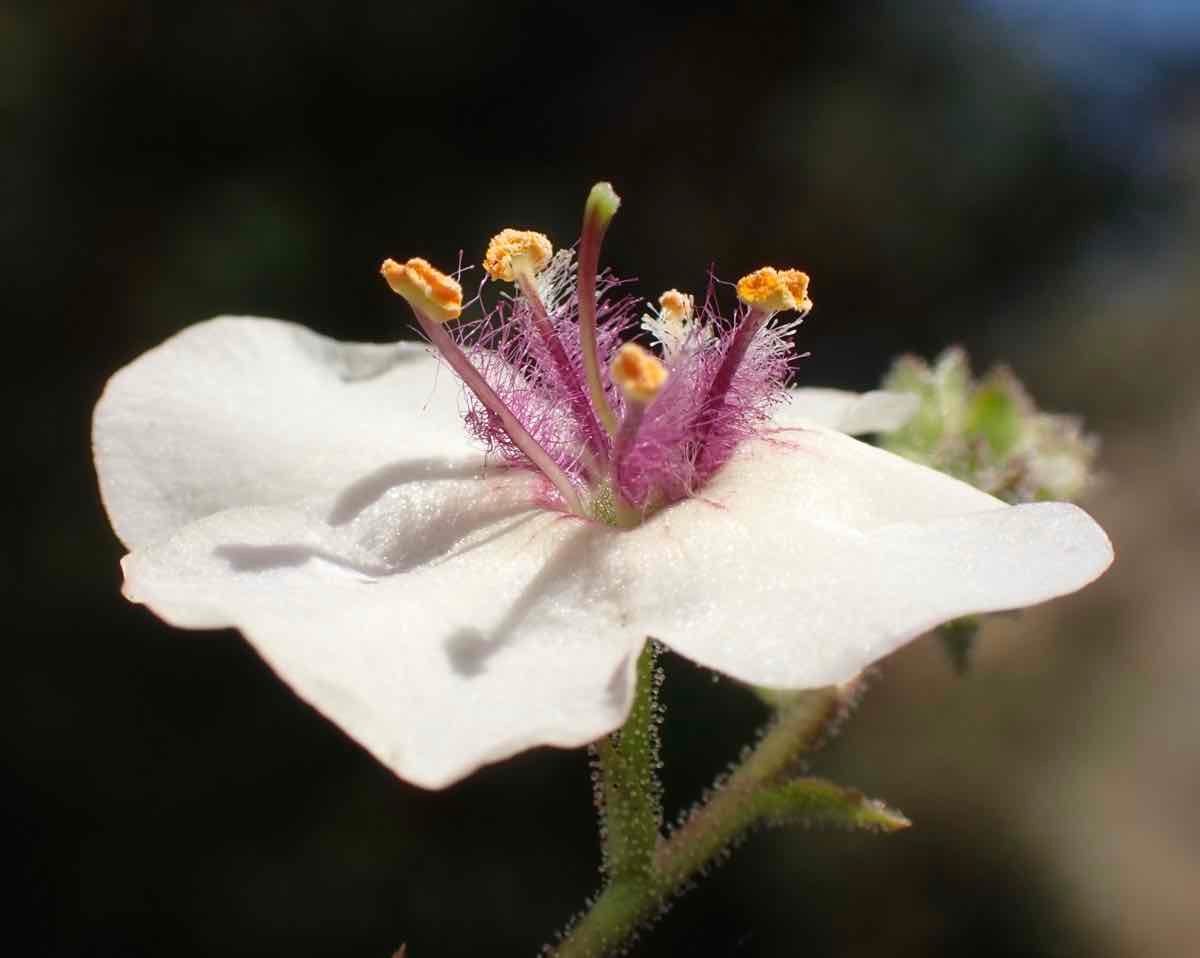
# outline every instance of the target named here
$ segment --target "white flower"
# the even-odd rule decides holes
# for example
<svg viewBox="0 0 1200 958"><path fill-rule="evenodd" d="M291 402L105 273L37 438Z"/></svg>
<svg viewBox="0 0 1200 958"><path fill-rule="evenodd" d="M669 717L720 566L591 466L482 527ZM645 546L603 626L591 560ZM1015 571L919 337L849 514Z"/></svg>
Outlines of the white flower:
<svg viewBox="0 0 1200 958"><path fill-rule="evenodd" d="M622 530L542 507L545 483L537 473L486 462L461 429L458 382L421 346L340 344L288 323L222 317L185 330L112 376L95 411L94 446L101 491L114 528L126 546L124 594L180 628L237 627L289 685L403 778L427 787L442 787L489 763L537 745L581 746L620 726L631 701L636 656L649 635L696 662L758 686L800 688L839 683L938 623L966 614L1027 606L1080 588L1108 567L1112 547L1096 523L1075 506L1051 502L1012 507L953 479L849 438L831 427L864 431L894 425L909 411L887 395L796 390L762 438L747 440L697 495L663 509L636 528Z"/></svg>

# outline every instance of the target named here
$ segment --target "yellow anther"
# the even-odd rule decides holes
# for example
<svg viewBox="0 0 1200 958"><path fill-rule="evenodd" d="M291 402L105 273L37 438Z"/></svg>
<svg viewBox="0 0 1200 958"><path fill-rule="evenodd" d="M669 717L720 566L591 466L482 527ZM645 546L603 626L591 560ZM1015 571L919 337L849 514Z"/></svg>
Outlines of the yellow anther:
<svg viewBox="0 0 1200 958"><path fill-rule="evenodd" d="M692 296L681 292L676 289L670 289L662 294L659 299L659 303L663 318L672 322L682 324L691 320L694 308L694 300Z"/></svg>
<svg viewBox="0 0 1200 958"><path fill-rule="evenodd" d="M457 281L436 269L427 261L421 258L411 258L403 265L389 258L381 265L381 273L393 291L402 296L414 306L420 308L427 317L443 323L458 318L462 308L462 288Z"/></svg>
<svg viewBox="0 0 1200 958"><path fill-rule="evenodd" d="M667 371L664 365L651 353L639 345L632 343L625 343L618 351L612 365L612 377L628 398L643 404L648 403L656 397L667 379Z"/></svg>
<svg viewBox="0 0 1200 958"><path fill-rule="evenodd" d="M737 295L742 302L768 312L791 310L807 311L813 305L807 296L809 277L799 270L786 270L780 271L768 266L742 277L737 284Z"/></svg>
<svg viewBox="0 0 1200 958"><path fill-rule="evenodd" d="M779 274L781 280L789 291L797 304L796 308L802 312L807 312L812 309L812 303L807 294L810 279L807 273L795 269L781 270Z"/></svg>
<svg viewBox="0 0 1200 958"><path fill-rule="evenodd" d="M552 257L553 249L551 242L544 234L532 231L524 231L506 228L490 240L483 264L484 269L492 278L510 282L514 282L514 266L525 265L535 274L546 266Z"/></svg>

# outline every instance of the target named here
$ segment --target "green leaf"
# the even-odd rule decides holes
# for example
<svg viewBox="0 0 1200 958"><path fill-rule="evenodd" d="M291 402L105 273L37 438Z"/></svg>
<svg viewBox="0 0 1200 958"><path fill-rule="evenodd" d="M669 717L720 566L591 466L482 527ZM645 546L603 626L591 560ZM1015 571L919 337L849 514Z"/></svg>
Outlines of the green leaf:
<svg viewBox="0 0 1200 958"><path fill-rule="evenodd" d="M887 832L899 831L910 826L911 822L901 813L876 800L868 798L859 791L817 778L801 778L758 792L751 800L751 811L757 823L774 826L794 825L819 826Z"/></svg>

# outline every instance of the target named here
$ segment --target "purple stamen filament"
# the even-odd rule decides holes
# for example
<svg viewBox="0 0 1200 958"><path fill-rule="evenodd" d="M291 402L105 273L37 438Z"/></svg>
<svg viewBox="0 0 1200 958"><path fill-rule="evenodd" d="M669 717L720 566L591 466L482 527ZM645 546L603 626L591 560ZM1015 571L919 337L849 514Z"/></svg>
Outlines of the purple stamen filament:
<svg viewBox="0 0 1200 958"><path fill-rule="evenodd" d="M616 507L620 515L632 511L632 504L628 502L622 493L623 483L622 471L627 454L634 444L648 404L627 395L624 410L614 442L612 464L612 486Z"/></svg>
<svg viewBox="0 0 1200 958"><path fill-rule="evenodd" d="M767 325L775 311L763 307L802 296L808 277L764 268L738 282L741 305L731 321L723 318L715 301L715 278L683 344L675 343L682 331L661 326L665 317L643 317L643 326L665 345L665 363L626 341L638 322L640 303L630 296L607 297L621 282L598 274L599 246L620 201L608 183L599 183L588 196L574 277L569 251L554 257L544 235L506 229L490 244L485 266L493 278L515 282L518 292L478 319L451 330L440 322L461 316L461 287L419 259L407 263L417 279L384 272L393 288L411 302L426 337L470 390L465 425L478 440L510 462L539 470L557 490L564 509L617 526L636 525L652 512L695 494L745 441L770 422L772 407L783 400L796 351L790 336L795 324ZM771 282L792 284L783 292ZM534 262L545 271L535 279ZM693 301L685 297L689 320Z"/></svg>
<svg viewBox="0 0 1200 958"><path fill-rule="evenodd" d="M697 460L702 460L712 428L727 401L734 377L758 331L767 323L773 314L751 306L736 329L700 408L697 423L698 430L696 456Z"/></svg>
<svg viewBox="0 0 1200 958"><path fill-rule="evenodd" d="M569 392L570 404L580 427L588 438L596 462L602 467L607 460L609 447L608 438L569 359L538 292L532 273L524 264L514 264L514 278L530 308L534 324L549 352L561 383ZM591 349L595 355L595 339L593 330Z"/></svg>
<svg viewBox="0 0 1200 958"><path fill-rule="evenodd" d="M499 419L502 426L512 441L536 468L540 470L559 492L569 510L580 515L585 514L579 495L568 476L530 434L457 345L441 323L425 315L419 307L413 304L413 310L423 331L433 345L485 408Z"/></svg>

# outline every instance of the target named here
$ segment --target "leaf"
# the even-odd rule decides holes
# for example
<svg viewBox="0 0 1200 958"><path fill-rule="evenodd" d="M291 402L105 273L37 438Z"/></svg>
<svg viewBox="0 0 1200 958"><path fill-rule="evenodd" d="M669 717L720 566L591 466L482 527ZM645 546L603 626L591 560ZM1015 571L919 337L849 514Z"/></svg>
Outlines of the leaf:
<svg viewBox="0 0 1200 958"><path fill-rule="evenodd" d="M876 800L867 797L857 790L817 778L800 778L759 792L752 798L752 813L757 823L772 826L801 825L887 832L899 831L910 826L911 822L901 813Z"/></svg>

